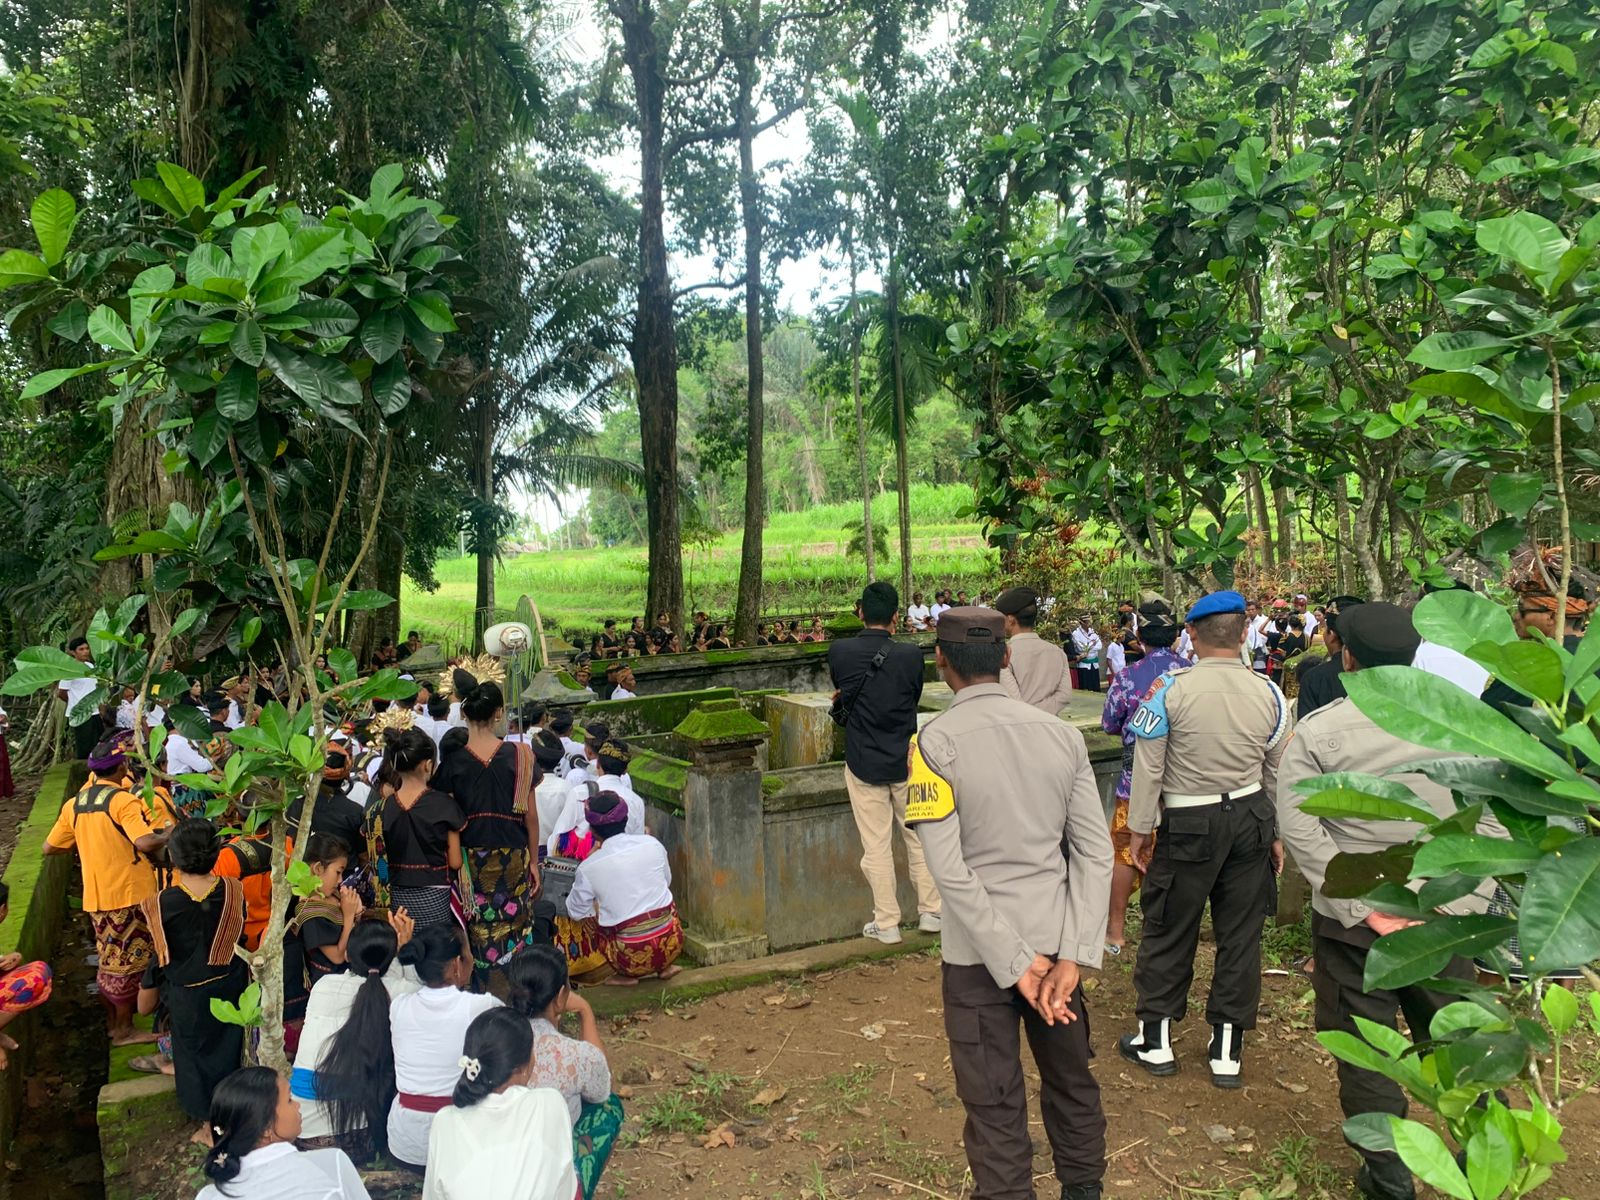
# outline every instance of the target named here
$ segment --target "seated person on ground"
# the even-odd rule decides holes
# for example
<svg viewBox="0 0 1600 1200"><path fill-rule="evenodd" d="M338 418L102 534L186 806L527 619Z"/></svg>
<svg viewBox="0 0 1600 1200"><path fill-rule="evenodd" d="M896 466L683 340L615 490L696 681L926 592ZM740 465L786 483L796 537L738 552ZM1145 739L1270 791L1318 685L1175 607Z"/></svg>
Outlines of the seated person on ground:
<svg viewBox="0 0 1600 1200"><path fill-rule="evenodd" d="M615 792L602 791L587 802L584 817L595 841L592 853L578 866L567 904L569 917L579 921L595 918L600 948L616 977L606 982L629 986L650 975L666 980L682 971L675 963L683 948L683 934L670 889L670 868L663 845L648 833L627 833L631 820L628 802Z"/></svg>

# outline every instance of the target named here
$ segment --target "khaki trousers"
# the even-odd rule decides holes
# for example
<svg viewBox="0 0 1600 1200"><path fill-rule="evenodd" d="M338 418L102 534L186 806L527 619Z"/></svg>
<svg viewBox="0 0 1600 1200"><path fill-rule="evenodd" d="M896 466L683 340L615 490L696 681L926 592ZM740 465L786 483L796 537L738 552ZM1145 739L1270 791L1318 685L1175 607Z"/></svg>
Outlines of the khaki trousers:
<svg viewBox="0 0 1600 1200"><path fill-rule="evenodd" d="M916 893L918 913L941 913L941 902L936 886L926 867L920 841L905 825L907 784L872 784L861 781L846 767L845 774L848 794L863 848L861 868L873 895L874 921L882 930L898 928L901 919L892 849L893 830L897 825L905 847L910 878Z"/></svg>

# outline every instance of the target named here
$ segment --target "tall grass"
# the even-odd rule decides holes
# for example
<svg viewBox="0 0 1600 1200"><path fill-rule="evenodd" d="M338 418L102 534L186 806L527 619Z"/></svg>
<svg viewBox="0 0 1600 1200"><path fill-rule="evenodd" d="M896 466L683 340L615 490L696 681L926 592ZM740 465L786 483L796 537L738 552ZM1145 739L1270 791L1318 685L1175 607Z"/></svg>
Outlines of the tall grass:
<svg viewBox="0 0 1600 1200"><path fill-rule="evenodd" d="M577 636L597 629L607 616L625 621L643 613L647 568L645 548L629 546L520 555L501 562L496 576L497 606L507 616L521 594L529 594L547 624ZM848 609L866 579L863 560L844 556L849 537L846 524L860 521L859 505L838 504L773 515L764 534L764 604L769 615L800 614ZM993 581L997 556L982 545L977 521L957 515L972 497L968 487L917 485L911 495L914 580L917 587L981 588ZM469 641L475 597L475 560L467 556L437 563L438 591L425 594L407 578L401 600L402 625L451 644ZM687 608L708 610L718 618L731 616L737 583L740 532L733 529L706 547L689 547L683 555ZM898 507L893 494L874 498L873 515L889 535L891 556L876 564L879 577L897 582L900 568L896 535Z"/></svg>

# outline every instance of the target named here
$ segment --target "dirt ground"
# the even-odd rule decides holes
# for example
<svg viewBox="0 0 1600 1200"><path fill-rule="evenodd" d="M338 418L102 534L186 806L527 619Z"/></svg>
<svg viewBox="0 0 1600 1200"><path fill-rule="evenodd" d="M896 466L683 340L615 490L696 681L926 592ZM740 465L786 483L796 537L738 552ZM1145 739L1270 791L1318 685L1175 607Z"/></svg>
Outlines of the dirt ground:
<svg viewBox="0 0 1600 1200"><path fill-rule="evenodd" d="M15 794L9 797L0 798L0 875L4 872L34 802L39 780L37 776L15 778Z"/></svg>
<svg viewBox="0 0 1600 1200"><path fill-rule="evenodd" d="M599 1190L608 1200L691 1196L701 1200L826 1200L860 1196L965 1200L972 1192L961 1144L962 1110L954 1092L940 1013L938 958L923 954L733 993L602 1023L616 1079L628 1107L628 1123ZM1132 1024L1131 961L1126 957L1092 978L1089 1005L1098 1076L1109 1121L1106 1195L1117 1200L1267 1200L1351 1196L1354 1156L1341 1142L1332 1060L1313 1042L1309 981L1285 963L1268 968L1259 1030L1246 1043L1245 1088L1230 1094L1213 1089L1202 1064L1208 1030L1192 1019L1181 1027L1176 1045L1185 1069L1173 1080L1155 1081L1118 1058L1114 1040ZM1586 1198L1600 1194L1600 1103L1590 1094L1563 1112L1571 1161L1558 1169L1548 1194ZM194 1195L198 1155L175 1137L153 1140L134 1195L163 1200ZM1034 1101L1037 1184L1042 1198L1058 1195ZM374 1195L414 1195L414 1184L386 1174L369 1180ZM1267 956L1275 962L1295 948L1280 945Z"/></svg>

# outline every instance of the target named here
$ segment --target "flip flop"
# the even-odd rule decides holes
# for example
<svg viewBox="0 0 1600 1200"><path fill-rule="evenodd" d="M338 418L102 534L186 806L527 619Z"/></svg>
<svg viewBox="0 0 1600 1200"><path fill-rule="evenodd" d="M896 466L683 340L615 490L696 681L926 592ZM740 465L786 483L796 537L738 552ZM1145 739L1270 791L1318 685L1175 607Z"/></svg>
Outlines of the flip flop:
<svg viewBox="0 0 1600 1200"><path fill-rule="evenodd" d="M163 1065L160 1056L147 1054L133 1057L128 1062L129 1069L145 1073L158 1074L163 1073Z"/></svg>
<svg viewBox="0 0 1600 1200"><path fill-rule="evenodd" d="M1105 943L1105 952L1108 956L1115 957L1120 957L1124 948L1120 945Z"/></svg>

